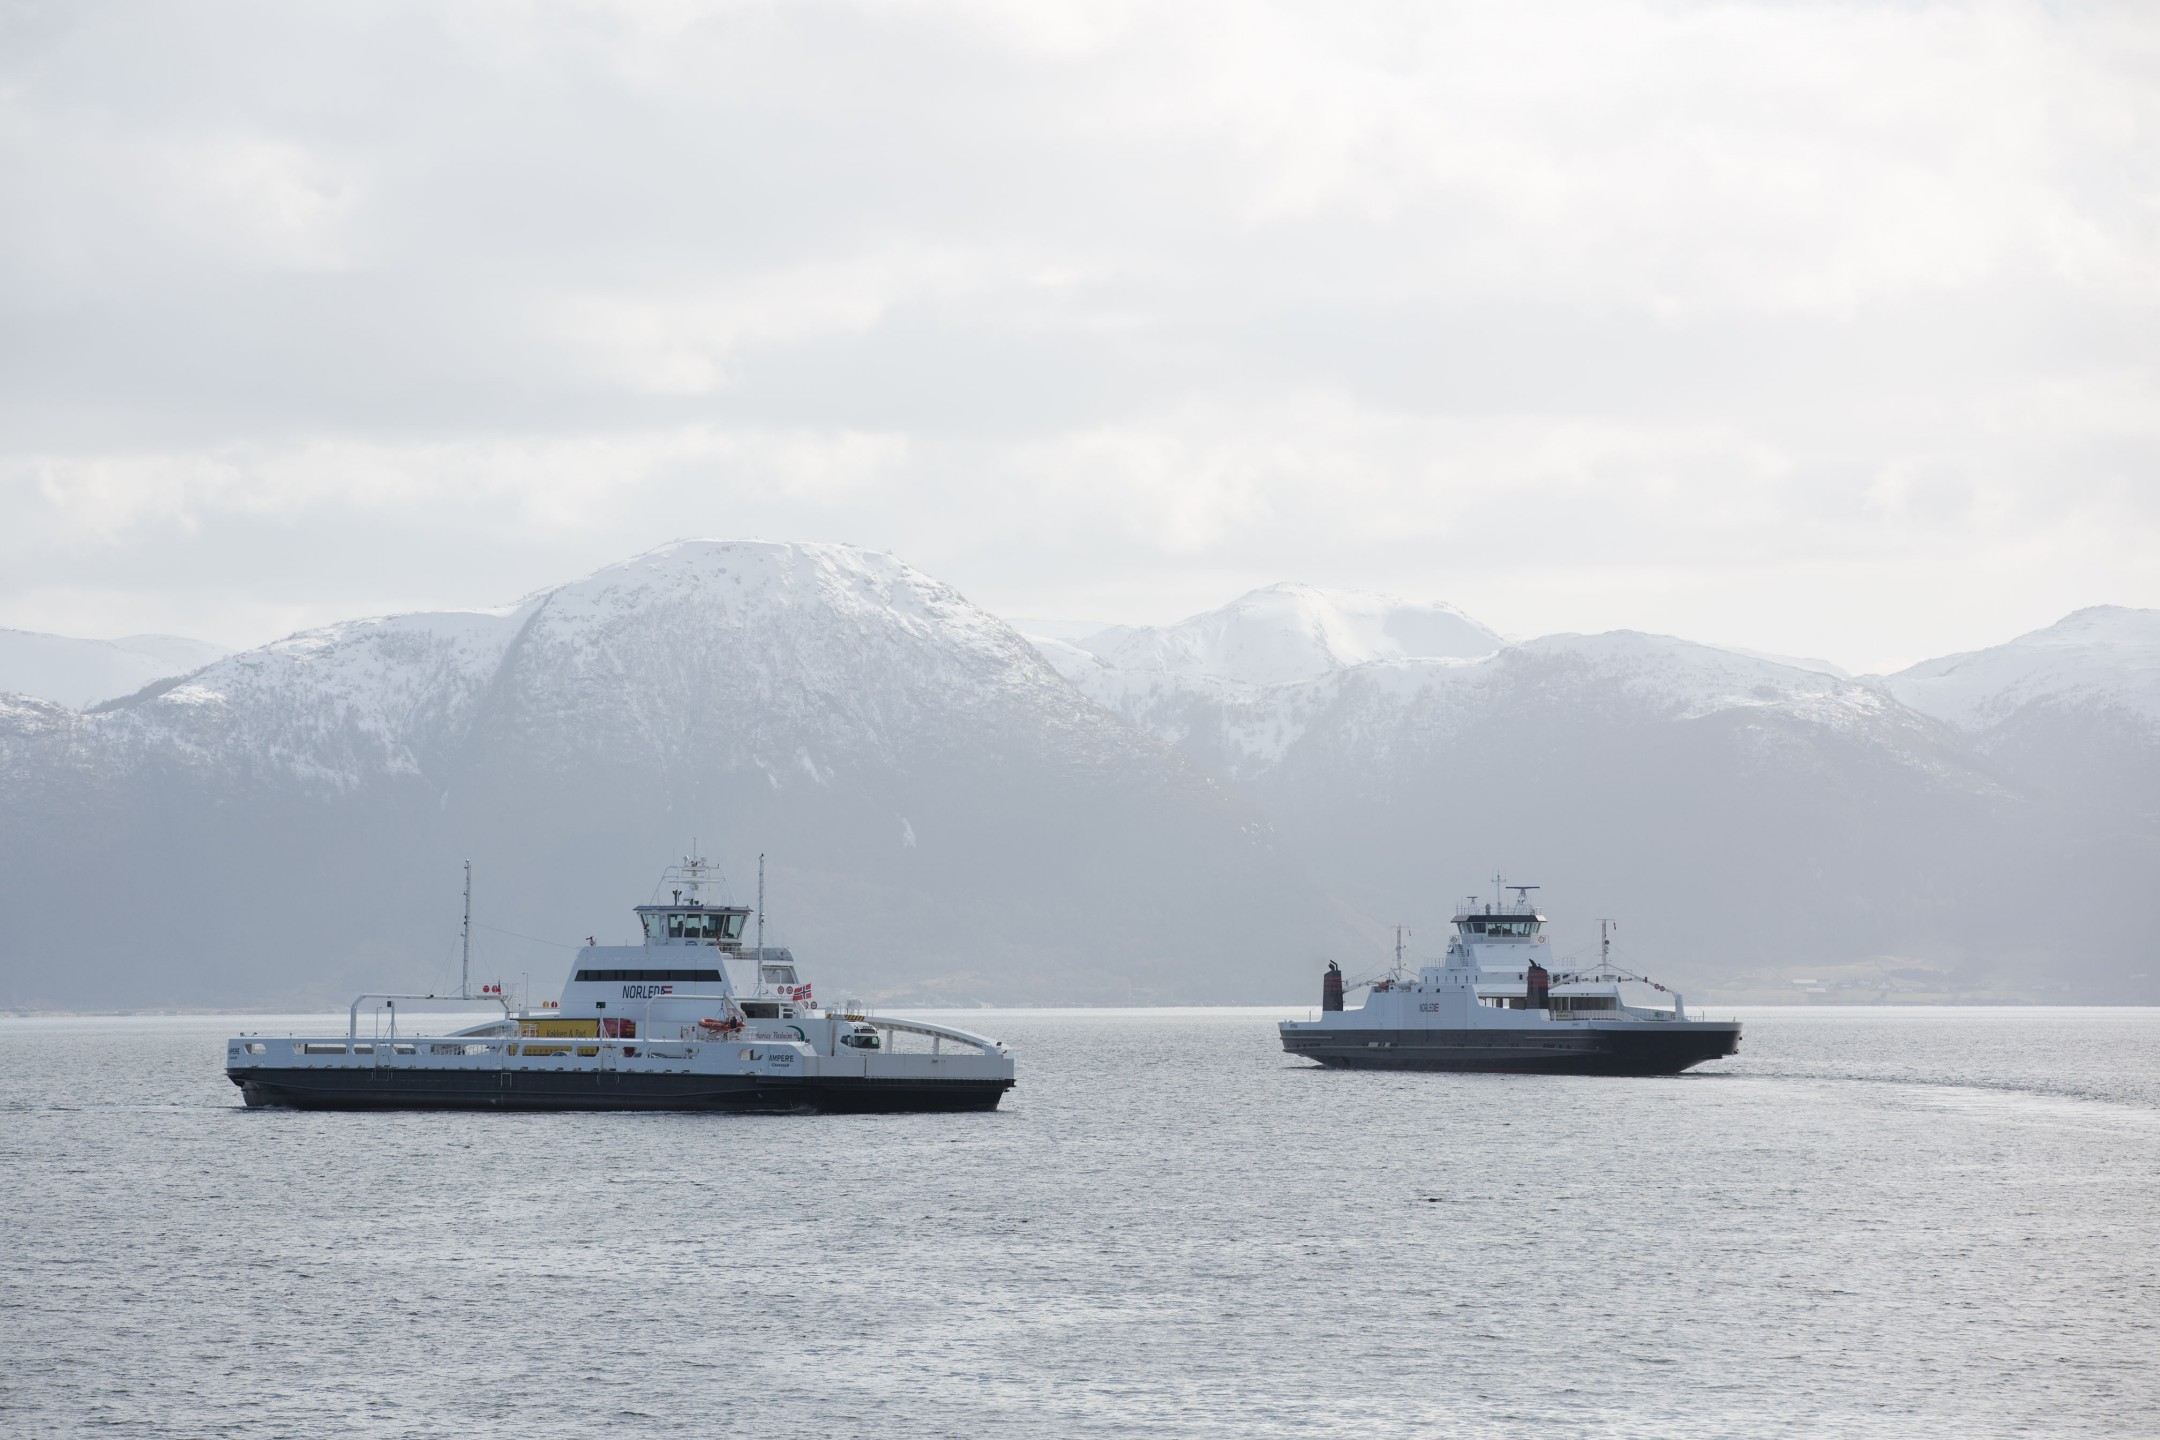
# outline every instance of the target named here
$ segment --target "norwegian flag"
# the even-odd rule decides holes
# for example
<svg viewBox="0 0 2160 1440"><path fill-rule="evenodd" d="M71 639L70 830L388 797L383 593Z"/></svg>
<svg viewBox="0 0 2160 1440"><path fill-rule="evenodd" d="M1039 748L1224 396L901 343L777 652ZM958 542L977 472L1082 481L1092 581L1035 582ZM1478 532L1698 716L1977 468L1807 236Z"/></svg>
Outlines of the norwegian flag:
<svg viewBox="0 0 2160 1440"><path fill-rule="evenodd" d="M812 986L809 982L793 987L782 987L784 993L788 993L797 1004L807 1006L812 1003Z"/></svg>

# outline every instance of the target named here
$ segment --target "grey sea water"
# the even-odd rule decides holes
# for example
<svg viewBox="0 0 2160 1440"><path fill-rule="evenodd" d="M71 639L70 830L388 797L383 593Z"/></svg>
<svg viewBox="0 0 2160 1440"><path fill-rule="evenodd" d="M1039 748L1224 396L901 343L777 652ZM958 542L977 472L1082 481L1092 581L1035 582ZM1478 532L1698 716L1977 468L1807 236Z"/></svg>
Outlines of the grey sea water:
<svg viewBox="0 0 2160 1440"><path fill-rule="evenodd" d="M0 1435L286 1436L820 1435L2150 1436L2160 1420L2160 1011L1752 1011L1743 1055L1679 1078L1644 1080L1335 1073L1288 1061L1264 1011L973 1013L966 1020L1015 1046L1022 1081L998 1114L924 1117L326 1114L244 1110L221 1072L224 1034L287 1024L207 1018L0 1020Z"/></svg>

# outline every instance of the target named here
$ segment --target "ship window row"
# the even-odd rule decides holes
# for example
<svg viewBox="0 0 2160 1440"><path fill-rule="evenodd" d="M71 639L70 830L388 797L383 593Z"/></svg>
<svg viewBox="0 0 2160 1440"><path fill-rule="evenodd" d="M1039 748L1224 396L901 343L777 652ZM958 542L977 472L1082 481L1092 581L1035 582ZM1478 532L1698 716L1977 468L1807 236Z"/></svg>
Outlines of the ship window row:
<svg viewBox="0 0 2160 1440"><path fill-rule="evenodd" d="M716 969L698 969L652 968L648 969L582 969L576 972L576 979L581 982L619 983L624 982L697 982L720 983L722 979L721 972Z"/></svg>
<svg viewBox="0 0 2160 1440"><path fill-rule="evenodd" d="M706 913L645 913L641 916L648 939L678 939L701 940L736 939L742 935L747 915L741 912L710 912Z"/></svg>
<svg viewBox="0 0 2160 1440"><path fill-rule="evenodd" d="M1549 996L1549 1008L1554 1011L1608 1011L1617 1009L1617 1001L1612 996ZM1527 996L1481 995L1478 1002L1487 1007L1505 1009L1523 1009L1527 1007Z"/></svg>
<svg viewBox="0 0 2160 1440"><path fill-rule="evenodd" d="M1531 920L1476 919L1465 922L1470 933L1478 935L1509 937L1529 937L1535 934L1537 921Z"/></svg>

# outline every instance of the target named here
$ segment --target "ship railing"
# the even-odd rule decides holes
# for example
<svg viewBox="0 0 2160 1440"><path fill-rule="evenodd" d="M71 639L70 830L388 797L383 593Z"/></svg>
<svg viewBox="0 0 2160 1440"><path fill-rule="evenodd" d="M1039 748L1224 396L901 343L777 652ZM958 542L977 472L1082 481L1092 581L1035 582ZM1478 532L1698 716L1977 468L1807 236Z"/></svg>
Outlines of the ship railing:
<svg viewBox="0 0 2160 1440"><path fill-rule="evenodd" d="M743 1037L726 1042L663 1037L488 1035L460 1035L357 1038L345 1037L293 1037L282 1041L248 1040L243 1047L248 1056L264 1056L275 1046L289 1046L292 1054L306 1056L374 1056L378 1062L405 1056L494 1056L501 1058L578 1054L586 1058L677 1047L686 1043L738 1043L762 1048L804 1044L792 1037L782 1040Z"/></svg>
<svg viewBox="0 0 2160 1440"><path fill-rule="evenodd" d="M394 1043L396 1039L396 1001L423 1001L449 1005L462 1004L493 1004L500 1007L506 1021L513 1017L507 997L496 995L472 996L455 996L424 994L364 993L355 998L349 1010L348 1043L358 1042L357 1018L360 1007L368 1001L382 1001L389 1018L388 1034L386 1038Z"/></svg>
<svg viewBox="0 0 2160 1440"><path fill-rule="evenodd" d="M680 1058L687 1045L735 1044L750 1048L754 1060L768 1050L801 1046L816 1054L816 1047L800 1040L745 1037L721 1041L690 1037L630 1036L414 1035L396 1037L296 1036L273 1040L251 1037L241 1042L242 1065L277 1064L286 1053L296 1058L343 1057L380 1067L458 1056L484 1067L504 1067L533 1058L570 1057L595 1061L605 1070L629 1057ZM929 1038L928 1057L941 1057L947 1041L990 1058L1003 1058L1010 1052L998 1041L949 1027L882 1016L868 1016L865 1021L884 1033L883 1054L900 1056L891 1043L895 1032Z"/></svg>
<svg viewBox="0 0 2160 1440"><path fill-rule="evenodd" d="M883 1034L883 1049L891 1053L894 1032L928 1036L932 1055L941 1054L944 1041L953 1041L988 1055L1006 1054L1005 1047L996 1040L952 1027L889 1016L864 1014L858 1005L848 1005L837 1017L850 1023L869 1024ZM656 1002L673 1004L688 1001L702 1001L733 1006L741 1002L732 994L674 993L646 999L642 1029L650 1030L651 1006Z"/></svg>
<svg viewBox="0 0 2160 1440"><path fill-rule="evenodd" d="M346 1036L292 1037L292 1053L304 1055L364 1054L378 1057L408 1055L564 1054L573 1048L585 1057L655 1044L667 1045L708 1039L688 1033L694 1027L686 1024L678 1037L662 1037L652 1033L649 998L636 1036L527 1036L514 1031L519 1019L502 996L466 997L408 994L370 994L357 997L350 1010ZM491 1003L501 1005L506 1034L398 1035L395 1002L401 1000L440 1003ZM1008 1049L998 1040L956 1028L894 1016L851 1014L845 1017L850 1023L867 1024L882 1034L882 1050L895 1054L894 1037L903 1034L928 1038L932 1056L939 1055L947 1041L987 1055L1005 1055ZM357 1014L363 1002L383 1000L390 1019L387 1032L364 1038L358 1035ZM692 1001L732 1002L734 997L723 994L679 994L652 998L669 1002Z"/></svg>
<svg viewBox="0 0 2160 1440"><path fill-rule="evenodd" d="M883 1048L889 1053L893 1051L893 1037L896 1032L930 1037L932 1055L940 1055L943 1043L948 1040L968 1046L986 1055L1003 1055L1008 1053L1002 1043L993 1039L955 1028L895 1017L875 1015L848 1016L858 1023L868 1024L881 1033Z"/></svg>

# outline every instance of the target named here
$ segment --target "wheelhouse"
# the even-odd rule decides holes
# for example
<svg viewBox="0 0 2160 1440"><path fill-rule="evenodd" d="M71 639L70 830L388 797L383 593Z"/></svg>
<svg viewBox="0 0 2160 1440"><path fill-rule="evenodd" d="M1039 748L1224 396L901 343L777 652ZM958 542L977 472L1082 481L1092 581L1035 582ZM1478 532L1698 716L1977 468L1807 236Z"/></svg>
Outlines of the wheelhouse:
<svg viewBox="0 0 2160 1440"><path fill-rule="evenodd" d="M1545 919L1542 915L1487 914L1475 915L1464 914L1456 916L1454 922L1463 938L1481 941L1507 939L1538 939Z"/></svg>
<svg viewBox="0 0 2160 1440"><path fill-rule="evenodd" d="M752 912L748 907L705 905L697 901L678 901L671 903L639 905L636 909L647 945L711 945L731 953L739 952L745 927Z"/></svg>

